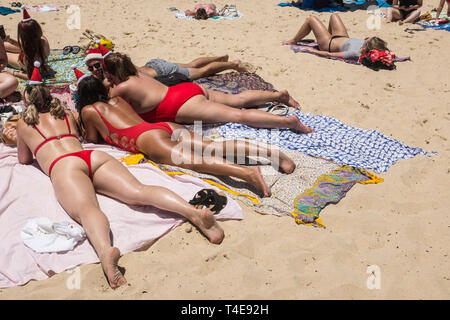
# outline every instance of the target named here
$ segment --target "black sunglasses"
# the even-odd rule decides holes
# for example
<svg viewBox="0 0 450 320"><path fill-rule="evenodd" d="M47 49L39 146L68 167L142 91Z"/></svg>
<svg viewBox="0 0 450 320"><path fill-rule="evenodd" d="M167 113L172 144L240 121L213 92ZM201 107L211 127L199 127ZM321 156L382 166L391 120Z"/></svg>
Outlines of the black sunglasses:
<svg viewBox="0 0 450 320"><path fill-rule="evenodd" d="M100 63L96 63L88 67L88 69L91 73L94 69L95 66L95 69L99 69L101 68L101 64Z"/></svg>

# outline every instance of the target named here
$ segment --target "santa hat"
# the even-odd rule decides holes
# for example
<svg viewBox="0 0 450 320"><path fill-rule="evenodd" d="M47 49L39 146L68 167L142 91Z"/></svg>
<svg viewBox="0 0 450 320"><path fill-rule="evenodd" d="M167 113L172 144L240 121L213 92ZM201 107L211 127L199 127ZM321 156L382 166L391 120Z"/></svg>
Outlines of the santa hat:
<svg viewBox="0 0 450 320"><path fill-rule="evenodd" d="M86 54L85 61L86 65L88 61L95 59L99 59L101 60L103 56L100 49L96 48L91 48Z"/></svg>
<svg viewBox="0 0 450 320"><path fill-rule="evenodd" d="M29 82L30 85L37 85L42 84L42 78L40 74L39 69L40 65L41 65L39 61L35 61L34 64L34 69L31 78Z"/></svg>
<svg viewBox="0 0 450 320"><path fill-rule="evenodd" d="M88 75L85 74L77 69L76 65L72 65L72 69L73 69L77 79L77 83L80 83L81 81L82 80L88 76Z"/></svg>
<svg viewBox="0 0 450 320"><path fill-rule="evenodd" d="M31 20L32 20L32 19L26 9L25 5L22 5L21 9L23 10L23 17L22 22L27 22Z"/></svg>
<svg viewBox="0 0 450 320"><path fill-rule="evenodd" d="M105 47L101 44L100 40L97 40L96 42L100 51L102 55L102 57L103 59L107 57L108 55L112 53L112 52Z"/></svg>

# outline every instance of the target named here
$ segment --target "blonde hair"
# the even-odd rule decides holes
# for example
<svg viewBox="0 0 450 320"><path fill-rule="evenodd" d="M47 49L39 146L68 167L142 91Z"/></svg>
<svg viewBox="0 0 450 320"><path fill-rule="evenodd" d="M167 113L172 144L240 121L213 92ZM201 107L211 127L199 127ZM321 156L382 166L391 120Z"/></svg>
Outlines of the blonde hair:
<svg viewBox="0 0 450 320"><path fill-rule="evenodd" d="M52 97L49 89L43 86L34 86L28 95L28 100L27 98L28 105L26 109L22 112L22 118L25 123L29 125L35 125L39 123L39 113L49 112L54 118L63 120L66 113L65 108L62 104L59 99Z"/></svg>

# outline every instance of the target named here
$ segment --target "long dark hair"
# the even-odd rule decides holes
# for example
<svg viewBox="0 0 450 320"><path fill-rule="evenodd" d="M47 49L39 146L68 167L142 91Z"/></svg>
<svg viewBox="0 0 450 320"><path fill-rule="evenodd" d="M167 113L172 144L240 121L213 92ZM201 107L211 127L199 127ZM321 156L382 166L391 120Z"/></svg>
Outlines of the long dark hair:
<svg viewBox="0 0 450 320"><path fill-rule="evenodd" d="M102 81L92 75L83 79L78 85L78 92L77 90L78 101L76 107L82 124L82 110L85 106L93 104L97 102L103 102L107 103L109 99L108 94L108 89L104 85Z"/></svg>
<svg viewBox="0 0 450 320"><path fill-rule="evenodd" d="M132 62L128 55L115 52L110 54L104 58L103 62L106 73L107 72L118 78L120 82L124 82L131 76L137 76L138 72L136 66Z"/></svg>
<svg viewBox="0 0 450 320"><path fill-rule="evenodd" d="M44 54L44 47L42 43L42 39L43 34L42 29L40 25L36 20L32 19L32 20L25 22L20 21L18 25L18 43L26 58L24 61L28 77L31 78L34 68L34 61L39 61L41 64L40 70L42 77L47 75L52 71L49 67L46 62L46 58Z"/></svg>

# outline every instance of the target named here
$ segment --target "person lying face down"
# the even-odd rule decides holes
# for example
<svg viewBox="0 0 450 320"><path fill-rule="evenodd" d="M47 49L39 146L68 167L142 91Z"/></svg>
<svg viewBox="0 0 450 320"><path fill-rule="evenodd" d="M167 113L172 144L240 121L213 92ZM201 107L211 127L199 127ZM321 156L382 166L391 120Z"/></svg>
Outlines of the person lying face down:
<svg viewBox="0 0 450 320"><path fill-rule="evenodd" d="M35 158L43 172L49 176L58 201L70 217L83 226L87 236L97 254L110 286L114 289L125 284L126 280L118 268L120 252L111 242L109 221L99 206L95 193L100 193L130 205L149 205L184 216L192 222L212 243L220 244L224 237L224 232L209 209L195 207L167 188L142 184L116 159L103 151L83 150L75 119L65 109L59 100L52 97L48 88L42 85L42 79L35 81L27 97L27 107L17 125L17 138L18 160L21 164L31 164Z"/></svg>
<svg viewBox="0 0 450 320"><path fill-rule="evenodd" d="M201 20L205 20L211 17L217 16L218 15L216 5L212 3L208 4L199 4L194 7L194 10L186 10L185 13L186 16L194 16L195 18L196 19Z"/></svg>
<svg viewBox="0 0 450 320"><path fill-rule="evenodd" d="M139 72L127 55L116 53L109 53L103 60L103 65L106 76L113 85L110 93L110 97L119 96L126 100L143 119L149 122L167 121L182 124L192 124L198 120L208 123L216 123L231 122L240 123L255 127L266 128L287 128L303 133L312 133L312 129L302 124L295 115L286 118L258 110L242 110L240 108L256 106L273 101L281 102L293 107L299 107L298 102L291 98L286 90L276 92L249 90L236 95L223 93L205 89L194 83L183 83L170 88Z"/></svg>
<svg viewBox="0 0 450 320"><path fill-rule="evenodd" d="M270 196L270 189L265 183L258 166L248 167L233 163L223 157L230 158L234 155L248 156L252 154L259 154L268 159L277 170L279 169L288 174L293 172L295 165L291 159L281 152L246 142L238 141L215 142L196 136L181 126L171 122L150 123L143 121L135 111L121 98L109 98L107 89L103 85L101 81L92 76L81 79L78 88L79 99L77 107L86 133L85 137L88 142L97 143L101 138L108 143L134 153L141 152L157 163L179 166L191 170L221 176L229 176L236 177L245 181L257 188L265 196ZM180 151L181 144L186 146ZM196 149L202 150L198 155Z"/></svg>

